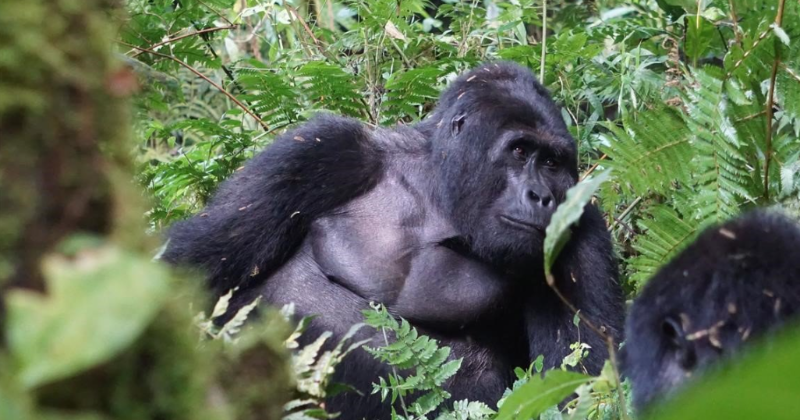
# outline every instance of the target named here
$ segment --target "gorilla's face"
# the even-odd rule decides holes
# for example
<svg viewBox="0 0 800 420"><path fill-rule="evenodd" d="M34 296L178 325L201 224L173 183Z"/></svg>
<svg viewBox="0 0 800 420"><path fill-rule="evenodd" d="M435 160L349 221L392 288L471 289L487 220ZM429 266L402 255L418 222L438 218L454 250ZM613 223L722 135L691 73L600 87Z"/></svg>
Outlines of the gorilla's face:
<svg viewBox="0 0 800 420"><path fill-rule="evenodd" d="M516 127L504 130L494 145L489 151L488 158L497 173L496 178L504 178L502 193L486 207L486 212L482 217L485 222L475 234L476 238L482 242L493 241L496 248L510 249L519 248L517 252L525 252L526 244L532 248L527 252L540 253L546 228L557 206L564 200L567 189L575 184L571 170L575 159L571 138L559 138L532 128L521 125Z"/></svg>
<svg viewBox="0 0 800 420"><path fill-rule="evenodd" d="M433 161L439 174L438 196L453 225L470 244L471 250L479 256L499 265L537 262L541 257L544 232L556 207L565 197L566 190L577 182L576 148L558 109L545 90L527 69L507 64L487 64L459 77L443 94L432 118L419 126L423 133L432 138Z"/></svg>
<svg viewBox="0 0 800 420"><path fill-rule="evenodd" d="M450 199L452 222L468 240L475 253L500 265L538 262L541 257L545 230L556 208L565 198L566 191L575 184L577 176L575 143L566 130L544 125L537 117L518 110L496 108L488 111L480 111L468 116L455 116L451 124L453 137L448 143L449 149L443 152L442 169L445 175L445 195Z"/></svg>

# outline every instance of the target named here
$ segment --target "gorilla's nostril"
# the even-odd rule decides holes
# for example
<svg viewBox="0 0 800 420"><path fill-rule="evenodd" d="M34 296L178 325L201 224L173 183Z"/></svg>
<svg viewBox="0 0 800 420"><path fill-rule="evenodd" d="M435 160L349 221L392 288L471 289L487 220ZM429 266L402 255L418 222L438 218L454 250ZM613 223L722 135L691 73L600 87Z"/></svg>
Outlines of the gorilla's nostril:
<svg viewBox="0 0 800 420"><path fill-rule="evenodd" d="M528 198L533 201L535 202L539 202L541 200L540 196L533 191L529 190L528 193Z"/></svg>
<svg viewBox="0 0 800 420"><path fill-rule="evenodd" d="M543 206L548 207L553 202L552 197L548 196L544 196L543 198L542 196L541 202Z"/></svg>

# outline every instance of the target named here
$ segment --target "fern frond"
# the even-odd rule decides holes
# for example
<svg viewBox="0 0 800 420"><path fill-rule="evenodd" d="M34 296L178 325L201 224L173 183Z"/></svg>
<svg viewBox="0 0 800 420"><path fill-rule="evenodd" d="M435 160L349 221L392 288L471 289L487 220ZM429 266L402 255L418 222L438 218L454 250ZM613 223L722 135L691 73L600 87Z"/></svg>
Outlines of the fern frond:
<svg viewBox="0 0 800 420"><path fill-rule="evenodd" d="M339 66L323 62L316 61L305 64L297 71L298 79L298 85L310 100L315 103L321 108L354 117L363 117L366 110L362 101L361 89L356 85L356 78Z"/></svg>
<svg viewBox="0 0 800 420"><path fill-rule="evenodd" d="M695 235L699 226L696 220L688 218L682 218L672 209L665 205L657 205L647 210L647 217L638 222L639 227L644 231L644 235L639 235L632 246L640 253L635 257L630 259L628 269L632 272L631 279L634 283L642 284L684 247L688 244Z"/></svg>
<svg viewBox="0 0 800 420"><path fill-rule="evenodd" d="M783 61L783 65L779 70L776 86L776 90L778 101L784 111L788 113L793 119L800 119L800 37L796 37L791 47L785 51L786 56Z"/></svg>
<svg viewBox="0 0 800 420"><path fill-rule="evenodd" d="M691 176L688 163L692 157L689 132L682 118L672 108L663 108L639 114L639 120L626 123L624 129L611 124L607 125L613 136L610 140L610 145L602 149L610 158L609 166L614 168L615 177L623 190L634 195L643 195L649 192L663 193L670 189L672 182L688 183Z"/></svg>
<svg viewBox="0 0 800 420"><path fill-rule="evenodd" d="M253 67L237 68L237 84L246 92L240 96L261 119L271 127L282 126L298 121L301 108L298 98L298 93L286 79L280 74L272 72L266 69L263 64L252 61Z"/></svg>
<svg viewBox="0 0 800 420"><path fill-rule="evenodd" d="M405 116L413 116L420 117L425 105L430 105L439 95L439 80L447 72L436 66L427 66L393 74L386 83L387 94L383 106L386 119L385 123L393 123Z"/></svg>
<svg viewBox="0 0 800 420"><path fill-rule="evenodd" d="M744 148L729 113L731 104L724 92L723 81L704 70L697 70L694 75L694 89L687 92L687 107L686 122L693 135L694 157L692 161L693 168L696 172L694 179L698 192L695 202L695 217L701 220L711 220L719 222L736 214L743 199L753 202L756 192L752 191L753 179L747 169L749 163L740 149Z"/></svg>

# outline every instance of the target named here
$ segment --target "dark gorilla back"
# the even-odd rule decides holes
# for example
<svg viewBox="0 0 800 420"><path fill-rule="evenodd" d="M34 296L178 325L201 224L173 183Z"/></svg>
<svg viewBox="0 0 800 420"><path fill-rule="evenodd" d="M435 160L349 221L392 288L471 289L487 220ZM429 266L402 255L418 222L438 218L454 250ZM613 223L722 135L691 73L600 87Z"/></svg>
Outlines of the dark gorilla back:
<svg viewBox="0 0 800 420"><path fill-rule="evenodd" d="M572 322L573 315L545 284L542 268L544 231L554 210L577 179L576 146L550 97L529 71L512 63L487 64L459 77L445 91L431 118L415 126L371 129L356 120L322 115L282 136L222 186L214 200L199 215L172 228L166 260L205 268L212 288L219 294L237 286L230 311L260 296L273 305L294 303L299 315L318 315L304 339L311 340L326 330L341 338L372 301L384 303L392 314L408 319L416 328L452 348L451 357L464 358L460 372L445 383L453 398L495 403L514 379L513 367L529 365L539 354L544 355L546 368L557 366L579 338L593 348L579 369L598 374L606 355L604 340ZM570 301L617 339L621 333L623 302L609 234L597 208L589 206L555 267L558 285ZM389 410L373 395L371 384L390 370L360 349L349 356L334 377L355 386L366 395L346 394L329 400L329 408L350 419L387 417ZM360 338L383 342L382 334L364 330Z"/></svg>
<svg viewBox="0 0 800 420"><path fill-rule="evenodd" d="M720 360L737 354L744 344L783 325L787 321L795 318L800 307L800 230L797 223L773 212L758 211L703 231L696 241L665 266L648 282L632 306L626 326L626 344L623 351L624 372L632 381L635 404L640 408L645 408L676 390L693 374L702 372Z"/></svg>

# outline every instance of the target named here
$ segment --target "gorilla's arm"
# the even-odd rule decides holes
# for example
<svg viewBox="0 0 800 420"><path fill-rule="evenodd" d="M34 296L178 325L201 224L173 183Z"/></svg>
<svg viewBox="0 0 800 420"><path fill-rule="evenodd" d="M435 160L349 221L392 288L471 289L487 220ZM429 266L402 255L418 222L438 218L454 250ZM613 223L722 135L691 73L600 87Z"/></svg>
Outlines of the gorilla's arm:
<svg viewBox="0 0 800 420"><path fill-rule="evenodd" d="M210 285L216 293L221 294L236 286L244 289L259 285L292 256L306 235L312 221L368 191L376 185L382 173L382 153L371 141L370 135L360 122L346 118L324 115L276 139L272 145L251 160L246 167L222 184L210 204L199 214L174 226L169 233L169 244L164 256L167 261L202 267L208 272Z"/></svg>
<svg viewBox="0 0 800 420"><path fill-rule="evenodd" d="M624 296L618 280L618 268L610 236L600 211L594 205L588 205L578 225L574 227L572 237L558 259L554 271L558 288L570 303L580 310L581 314L597 326L603 328L614 338L617 345L621 342L624 311ZM590 374L598 374L608 354L604 340L585 325L580 324L580 331L573 325L567 308L548 290L531 300L527 319L532 359L541 354L556 354L565 355L570 352L569 345L579 340L592 346L589 355L583 364ZM552 325L554 330L549 331L550 339L544 339L541 325ZM562 360L544 360L548 367L559 366ZM543 306L554 305L547 310L542 310ZM558 346L551 349L547 346ZM561 322L554 322L558 318Z"/></svg>

